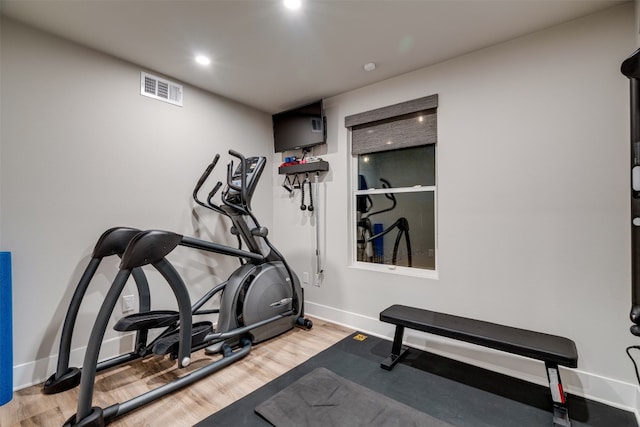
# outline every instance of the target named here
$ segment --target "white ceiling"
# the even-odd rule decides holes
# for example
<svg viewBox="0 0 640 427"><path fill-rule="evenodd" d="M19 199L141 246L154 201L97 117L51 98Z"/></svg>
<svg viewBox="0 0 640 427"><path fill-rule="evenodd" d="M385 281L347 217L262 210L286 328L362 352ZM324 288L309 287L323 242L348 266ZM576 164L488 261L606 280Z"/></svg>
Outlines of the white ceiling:
<svg viewBox="0 0 640 427"><path fill-rule="evenodd" d="M271 113L281 111L316 99L325 98L443 61L447 59L574 19L625 2L613 0L304 0L301 10L291 11L283 7L280 0L21 0L0 0L3 15L142 66L146 69L227 97ZM197 53L209 54L214 62L204 69L192 60ZM376 71L363 71L363 65L369 62L377 63Z"/></svg>

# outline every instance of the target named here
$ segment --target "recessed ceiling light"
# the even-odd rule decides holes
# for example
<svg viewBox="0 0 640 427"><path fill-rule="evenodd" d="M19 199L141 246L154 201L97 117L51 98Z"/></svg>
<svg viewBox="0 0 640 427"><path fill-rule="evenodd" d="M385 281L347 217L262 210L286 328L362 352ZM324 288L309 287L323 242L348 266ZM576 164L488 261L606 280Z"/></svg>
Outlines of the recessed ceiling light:
<svg viewBox="0 0 640 427"><path fill-rule="evenodd" d="M195 60L198 64L203 65L205 66L210 64L211 62L210 58L206 56L202 55L199 55L195 57Z"/></svg>
<svg viewBox="0 0 640 427"><path fill-rule="evenodd" d="M302 3L302 1L300 0L283 0L284 6L291 10L296 10L300 8Z"/></svg>
<svg viewBox="0 0 640 427"><path fill-rule="evenodd" d="M368 63L365 63L363 67L365 71L372 71L376 69L376 64L372 62Z"/></svg>

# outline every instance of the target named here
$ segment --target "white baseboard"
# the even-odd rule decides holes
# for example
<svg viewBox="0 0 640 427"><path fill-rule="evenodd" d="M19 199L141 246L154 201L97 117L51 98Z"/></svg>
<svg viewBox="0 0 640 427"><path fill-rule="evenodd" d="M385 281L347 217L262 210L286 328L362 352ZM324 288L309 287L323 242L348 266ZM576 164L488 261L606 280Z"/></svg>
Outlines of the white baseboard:
<svg viewBox="0 0 640 427"><path fill-rule="evenodd" d="M542 362L459 341L410 330L406 330L404 342L412 347L431 352L442 356L541 385L548 386L545 369ZM637 385L624 382L576 369L561 368L561 378L566 392L634 413L640 425L640 390ZM311 302L305 300L305 312L312 316L348 327L370 335L392 340L395 329L393 325L381 322L377 319Z"/></svg>
<svg viewBox="0 0 640 427"><path fill-rule="evenodd" d="M36 361L14 366L13 369L13 390L15 391L38 384L42 383L53 374L55 373L58 359L57 355L53 355ZM135 337L134 333L129 333L125 335L106 340L102 344L100 354L100 360L119 355L131 351ZM82 367L86 347L74 349L70 353L70 367Z"/></svg>

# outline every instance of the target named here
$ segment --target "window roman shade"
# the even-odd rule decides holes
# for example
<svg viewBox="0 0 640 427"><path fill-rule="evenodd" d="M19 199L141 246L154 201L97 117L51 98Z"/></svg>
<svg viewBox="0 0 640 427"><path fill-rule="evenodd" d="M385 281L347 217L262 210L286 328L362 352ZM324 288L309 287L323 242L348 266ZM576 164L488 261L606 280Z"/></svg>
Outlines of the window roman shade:
<svg viewBox="0 0 640 427"><path fill-rule="evenodd" d="M437 143L437 127L436 112L438 101L437 94L345 117L345 127L351 128L352 154L356 155Z"/></svg>

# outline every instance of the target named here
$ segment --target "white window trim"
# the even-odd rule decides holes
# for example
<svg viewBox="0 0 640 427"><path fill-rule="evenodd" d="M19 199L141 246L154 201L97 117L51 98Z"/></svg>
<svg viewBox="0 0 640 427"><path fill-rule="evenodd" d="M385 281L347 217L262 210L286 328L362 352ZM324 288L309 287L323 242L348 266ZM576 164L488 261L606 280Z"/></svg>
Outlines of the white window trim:
<svg viewBox="0 0 640 427"><path fill-rule="evenodd" d="M363 190L358 190L352 191L353 195L363 195L378 194L399 193L422 192L432 192L436 195L436 186L428 186L416 185L411 187L399 187L397 188L393 187L377 189L378 188L370 188Z"/></svg>
<svg viewBox="0 0 640 427"><path fill-rule="evenodd" d="M370 263L353 260L352 264L348 267L360 270L364 270L398 275L410 277L414 277L438 280L439 278L439 274L437 268L437 249L436 252L436 269L434 270L420 268L414 267L396 266L385 264Z"/></svg>

